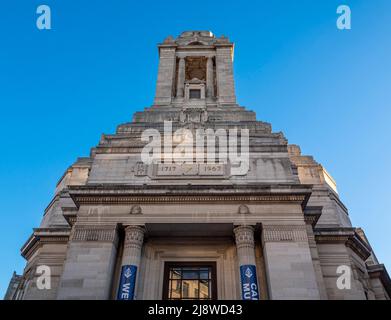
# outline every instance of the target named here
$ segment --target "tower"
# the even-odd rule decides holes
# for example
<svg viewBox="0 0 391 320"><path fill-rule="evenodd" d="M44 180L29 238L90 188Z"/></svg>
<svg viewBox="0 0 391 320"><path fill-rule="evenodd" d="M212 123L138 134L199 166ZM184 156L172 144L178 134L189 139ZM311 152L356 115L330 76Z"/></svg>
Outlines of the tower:
<svg viewBox="0 0 391 320"><path fill-rule="evenodd" d="M155 105L171 105L192 104L192 99L196 98L202 100L197 103L204 105L232 105L236 103L233 74L233 53L234 45L224 36L217 38L209 31L188 31L182 33L176 40L169 36L158 46L159 50L159 67L155 99Z"/></svg>
<svg viewBox="0 0 391 320"><path fill-rule="evenodd" d="M310 156L302 155L299 146L290 145L281 132L273 132L270 124L256 120L255 113L237 105L233 74L233 44L225 37L215 37L210 31L186 31L176 38L168 37L159 46L159 66L155 98L152 106L134 114L133 121L119 125L115 133L102 135L99 144L92 149L89 157L79 159L68 168L57 184L54 197L45 211L41 224L22 247L22 254L28 262L21 278L14 275L13 284L17 283L17 289L9 291L10 298L19 299L328 299L390 299L390 280L384 265L379 264L363 231L351 225L347 209L339 197L335 182L328 172ZM37 287L39 266L50 267L51 288L43 290ZM342 269L349 272L350 289L339 288L338 281Z"/></svg>

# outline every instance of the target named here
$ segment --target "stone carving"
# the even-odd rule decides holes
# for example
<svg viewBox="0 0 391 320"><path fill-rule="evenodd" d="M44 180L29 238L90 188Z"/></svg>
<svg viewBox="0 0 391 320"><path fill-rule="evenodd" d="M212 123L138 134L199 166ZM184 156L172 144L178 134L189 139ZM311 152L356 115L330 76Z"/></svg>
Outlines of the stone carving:
<svg viewBox="0 0 391 320"><path fill-rule="evenodd" d="M125 233L124 252L124 256L129 256L131 250L136 249L140 250L143 243L145 230L142 226L135 225L132 225L125 227Z"/></svg>
<svg viewBox="0 0 391 320"><path fill-rule="evenodd" d="M136 176L146 176L147 174L148 166L142 162L137 162L133 169L135 177Z"/></svg>
<svg viewBox="0 0 391 320"><path fill-rule="evenodd" d="M200 123L202 124L208 121L208 112L203 108L187 108L180 111L179 118L180 122L185 123Z"/></svg>
<svg viewBox="0 0 391 320"><path fill-rule="evenodd" d="M196 176L201 177L220 176L224 176L226 171L226 164L219 164L197 163L190 163L176 164L178 163L166 164L162 163L160 164L155 164L155 168L154 173L155 171L156 176L161 177L161 176L165 177Z"/></svg>
<svg viewBox="0 0 391 320"><path fill-rule="evenodd" d="M234 228L235 240L236 244L238 261L240 266L245 265L255 265L255 254L254 231L254 227L249 225L241 225Z"/></svg>
<svg viewBox="0 0 391 320"><path fill-rule="evenodd" d="M180 114L179 118L181 123L200 123L202 124L208 121L208 114L206 110L198 108L186 108L180 112Z"/></svg>
<svg viewBox="0 0 391 320"><path fill-rule="evenodd" d="M115 226L109 226L105 227L100 226L88 227L81 226L75 228L72 239L74 241L91 241L110 242L114 242L117 237L117 231Z"/></svg>
<svg viewBox="0 0 391 320"><path fill-rule="evenodd" d="M308 239L305 225L291 226L293 225L264 225L262 233L263 233L263 238L265 242L273 242L288 241L297 242L308 241Z"/></svg>
<svg viewBox="0 0 391 320"><path fill-rule="evenodd" d="M173 36L170 35L168 36L164 39L164 43L166 44L170 43L174 43L175 41L173 37Z"/></svg>
<svg viewBox="0 0 391 320"><path fill-rule="evenodd" d="M243 247L250 248L254 249L254 227L252 226L241 225L234 228L235 240L237 248L239 249Z"/></svg>
<svg viewBox="0 0 391 320"><path fill-rule="evenodd" d="M136 215L141 214L142 214L142 208L138 205L134 205L131 207L130 214Z"/></svg>
<svg viewBox="0 0 391 320"><path fill-rule="evenodd" d="M216 39L212 32L208 31L184 31L186 32L182 32L180 36L176 39L176 43L180 45L208 45L213 44L216 40Z"/></svg>
<svg viewBox="0 0 391 320"><path fill-rule="evenodd" d="M244 205L240 205L238 209L238 213L241 214L250 214L250 210L249 210L248 206Z"/></svg>
<svg viewBox="0 0 391 320"><path fill-rule="evenodd" d="M75 195L74 198L75 202L79 205L96 204L121 204L144 203L201 203L213 203L220 202L225 203L229 202L248 203L250 202L255 203L293 202L302 203L307 199L304 195L236 195L234 194L228 195L156 195L152 196L148 195L115 195L111 196L99 194L95 196L87 195Z"/></svg>

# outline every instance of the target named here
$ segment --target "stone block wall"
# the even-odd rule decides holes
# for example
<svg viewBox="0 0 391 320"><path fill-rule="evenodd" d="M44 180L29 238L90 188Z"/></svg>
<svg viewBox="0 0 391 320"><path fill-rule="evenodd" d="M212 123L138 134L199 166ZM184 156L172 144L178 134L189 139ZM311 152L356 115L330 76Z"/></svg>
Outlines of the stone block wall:
<svg viewBox="0 0 391 320"><path fill-rule="evenodd" d="M118 241L116 227L111 225L110 227L96 227L92 228L84 227L78 227L74 230L73 237L70 243L57 297L59 299L109 299L110 295L117 252Z"/></svg>

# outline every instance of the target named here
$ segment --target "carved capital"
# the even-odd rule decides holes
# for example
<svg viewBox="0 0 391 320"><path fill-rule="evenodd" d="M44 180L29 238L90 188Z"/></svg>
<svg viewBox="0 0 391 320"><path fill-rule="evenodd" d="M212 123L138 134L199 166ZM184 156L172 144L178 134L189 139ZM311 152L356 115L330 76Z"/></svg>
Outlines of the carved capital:
<svg viewBox="0 0 391 320"><path fill-rule="evenodd" d="M125 227L125 240L124 245L125 251L126 251L130 249L141 249L144 239L145 229L144 227L137 225L130 225Z"/></svg>
<svg viewBox="0 0 391 320"><path fill-rule="evenodd" d="M254 248L254 227L252 226L241 225L234 228L235 240L237 248L249 247Z"/></svg>

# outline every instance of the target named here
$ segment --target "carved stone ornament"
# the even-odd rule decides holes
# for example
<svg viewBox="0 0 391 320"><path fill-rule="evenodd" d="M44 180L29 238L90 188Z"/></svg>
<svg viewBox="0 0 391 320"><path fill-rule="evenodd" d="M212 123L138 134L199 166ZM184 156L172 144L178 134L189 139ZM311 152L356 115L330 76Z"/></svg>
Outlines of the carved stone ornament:
<svg viewBox="0 0 391 320"><path fill-rule="evenodd" d="M137 214L142 214L142 208L138 205L134 205L131 207L130 214L139 215Z"/></svg>
<svg viewBox="0 0 391 320"><path fill-rule="evenodd" d="M180 114L179 118L181 123L196 123L203 124L208 121L208 115L207 111L203 109L193 108L188 108L186 109L181 111Z"/></svg>
<svg viewBox="0 0 391 320"><path fill-rule="evenodd" d="M240 205L238 209L238 214L249 214L251 213L248 207L249 206L244 205Z"/></svg>

